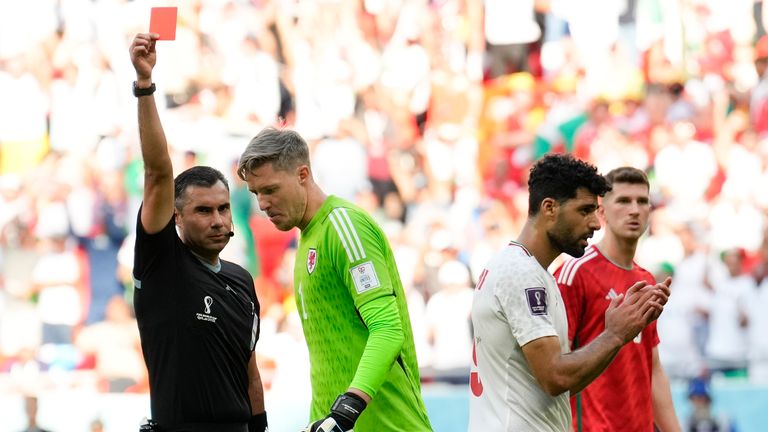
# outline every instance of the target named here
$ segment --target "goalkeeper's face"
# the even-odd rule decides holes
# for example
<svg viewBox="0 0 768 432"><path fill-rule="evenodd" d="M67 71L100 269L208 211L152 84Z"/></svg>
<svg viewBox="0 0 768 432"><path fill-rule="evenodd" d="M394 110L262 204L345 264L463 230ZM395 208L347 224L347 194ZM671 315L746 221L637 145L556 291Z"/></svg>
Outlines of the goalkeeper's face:
<svg viewBox="0 0 768 432"><path fill-rule="evenodd" d="M261 210L265 212L270 221L281 231L288 231L295 227L303 227L303 221L307 206L307 194L305 186L307 179L308 168L304 165L294 169L282 170L275 170L272 163L267 163L246 174L246 180L249 190L256 196Z"/></svg>

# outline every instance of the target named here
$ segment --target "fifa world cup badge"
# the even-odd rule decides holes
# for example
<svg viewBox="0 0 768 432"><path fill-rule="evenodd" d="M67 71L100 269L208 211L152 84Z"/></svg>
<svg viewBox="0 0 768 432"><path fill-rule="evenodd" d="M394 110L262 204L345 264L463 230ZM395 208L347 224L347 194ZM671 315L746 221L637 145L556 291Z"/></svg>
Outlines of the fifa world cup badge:
<svg viewBox="0 0 768 432"><path fill-rule="evenodd" d="M308 251L307 258L307 269L309 274L311 274L314 270L316 266L317 258L317 253L316 249L312 248L311 247Z"/></svg>

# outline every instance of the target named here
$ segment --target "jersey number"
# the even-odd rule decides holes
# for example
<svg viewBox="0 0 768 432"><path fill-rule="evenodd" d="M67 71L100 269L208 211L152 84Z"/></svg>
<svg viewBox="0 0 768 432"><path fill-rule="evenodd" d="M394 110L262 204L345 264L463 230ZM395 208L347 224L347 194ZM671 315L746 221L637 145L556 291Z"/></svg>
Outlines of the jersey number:
<svg viewBox="0 0 768 432"><path fill-rule="evenodd" d="M473 370L470 374L470 387L472 392L474 396L478 397L482 395L483 391L483 385L481 380L479 376L479 372L477 369L478 364L477 361L476 347L476 343L477 342L473 341L473 351L472 355L473 363Z"/></svg>
<svg viewBox="0 0 768 432"><path fill-rule="evenodd" d="M303 319L306 320L308 319L308 315L306 311L303 294L303 285L300 281L300 283L298 291L299 297L301 304Z"/></svg>

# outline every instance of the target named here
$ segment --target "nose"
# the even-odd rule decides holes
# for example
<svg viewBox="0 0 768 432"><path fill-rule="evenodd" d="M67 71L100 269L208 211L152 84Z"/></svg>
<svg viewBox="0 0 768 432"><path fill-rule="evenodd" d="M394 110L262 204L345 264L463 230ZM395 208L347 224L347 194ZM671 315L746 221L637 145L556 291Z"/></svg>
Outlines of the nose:
<svg viewBox="0 0 768 432"><path fill-rule="evenodd" d="M224 216L221 211L216 210L214 213L213 222L213 226L216 227L223 226L225 217Z"/></svg>
<svg viewBox="0 0 768 432"><path fill-rule="evenodd" d="M260 195L257 199L259 207L262 212L268 212L271 207L271 205L268 200L261 196Z"/></svg>
<svg viewBox="0 0 768 432"><path fill-rule="evenodd" d="M599 219L596 214L593 213L589 221L588 225L591 230L596 231L600 229L601 225Z"/></svg>
<svg viewBox="0 0 768 432"><path fill-rule="evenodd" d="M639 211L640 205L637 201L633 201L630 206L630 214L633 215L639 214Z"/></svg>

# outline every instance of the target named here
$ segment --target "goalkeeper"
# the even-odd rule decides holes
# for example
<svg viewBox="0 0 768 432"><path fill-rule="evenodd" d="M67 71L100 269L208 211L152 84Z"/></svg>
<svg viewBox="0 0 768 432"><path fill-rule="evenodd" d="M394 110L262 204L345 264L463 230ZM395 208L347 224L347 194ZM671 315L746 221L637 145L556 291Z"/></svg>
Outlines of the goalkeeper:
<svg viewBox="0 0 768 432"><path fill-rule="evenodd" d="M406 431L413 432L432 431L422 399L413 337L404 294L391 249L382 231L366 212L347 201L334 196L327 196L313 180L307 143L294 131L266 128L248 143L239 161L238 174L257 197L260 207L278 229L285 231L298 227L301 233L295 261L294 280L295 296L309 353L312 396L310 423L306 430L313 432L331 432Z"/></svg>

